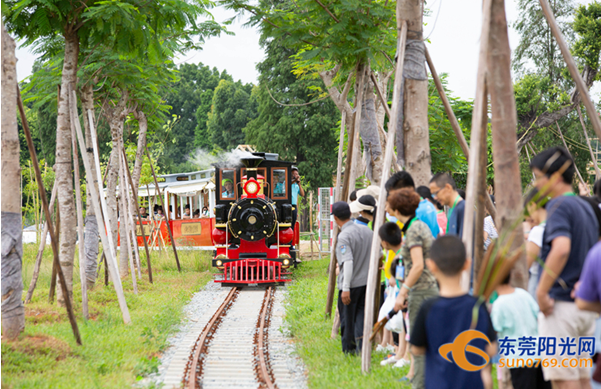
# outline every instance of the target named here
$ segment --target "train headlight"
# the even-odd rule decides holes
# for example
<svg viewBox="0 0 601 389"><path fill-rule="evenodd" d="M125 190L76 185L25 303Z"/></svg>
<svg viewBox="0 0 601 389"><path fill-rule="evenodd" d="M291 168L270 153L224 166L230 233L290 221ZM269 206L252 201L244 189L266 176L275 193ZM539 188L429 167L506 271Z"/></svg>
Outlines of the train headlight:
<svg viewBox="0 0 601 389"><path fill-rule="evenodd" d="M221 260L217 260L216 262L216 266L221 266L222 265L222 261Z"/></svg>
<svg viewBox="0 0 601 389"><path fill-rule="evenodd" d="M283 261L283 265L289 265L290 261L288 259L284 259Z"/></svg>
<svg viewBox="0 0 601 389"><path fill-rule="evenodd" d="M244 187L245 192L249 195L254 196L258 193L260 189L259 185L257 181L251 178L246 184Z"/></svg>

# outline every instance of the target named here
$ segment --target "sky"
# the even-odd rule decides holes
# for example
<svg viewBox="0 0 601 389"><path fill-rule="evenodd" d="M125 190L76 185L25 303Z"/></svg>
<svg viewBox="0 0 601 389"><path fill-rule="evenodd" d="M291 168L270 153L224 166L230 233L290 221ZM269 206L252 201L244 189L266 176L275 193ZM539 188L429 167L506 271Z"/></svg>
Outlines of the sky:
<svg viewBox="0 0 601 389"><path fill-rule="evenodd" d="M464 99L471 99L475 97L476 80L481 22L481 2L470 0L433 0L429 6L431 14L425 19L424 36L430 39L428 47L438 74L448 73L448 86L454 96ZM225 35L207 40L203 50L188 53L183 57L176 59L176 63L202 63L211 67L217 67L220 71L225 69L236 80L240 79L245 83L257 83L258 75L255 65L265 57L264 51L259 45L259 35L258 30L242 26L246 21L246 17L237 20L227 28L236 35ZM19 81L30 75L35 56L26 49L18 48L16 53L19 60L17 72ZM509 24L516 20L518 13L515 0L506 0L506 13ZM216 8L211 11L216 21L223 22L235 14L222 8ZM513 50L519 42L519 36L511 27L509 33L510 46ZM601 85L596 85L590 93L595 101L601 100ZM592 0L576 0L577 3L588 3Z"/></svg>

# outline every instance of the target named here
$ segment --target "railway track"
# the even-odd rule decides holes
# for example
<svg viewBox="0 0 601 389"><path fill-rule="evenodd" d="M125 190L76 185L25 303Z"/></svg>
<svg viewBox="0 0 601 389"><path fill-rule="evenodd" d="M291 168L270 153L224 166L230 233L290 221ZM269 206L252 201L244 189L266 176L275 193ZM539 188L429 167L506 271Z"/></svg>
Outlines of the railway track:
<svg viewBox="0 0 601 389"><path fill-rule="evenodd" d="M238 288L232 288L199 335L191 351L182 382L184 387L188 389L205 388L203 389L230 387L243 388L277 388L269 357L268 338L275 288L270 287L265 290L245 290L243 294Z"/></svg>

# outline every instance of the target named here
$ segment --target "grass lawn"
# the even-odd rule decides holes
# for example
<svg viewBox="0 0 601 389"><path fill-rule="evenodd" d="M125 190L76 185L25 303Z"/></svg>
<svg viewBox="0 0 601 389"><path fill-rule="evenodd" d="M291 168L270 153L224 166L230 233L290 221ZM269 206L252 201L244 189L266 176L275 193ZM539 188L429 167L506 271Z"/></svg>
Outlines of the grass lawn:
<svg viewBox="0 0 601 389"><path fill-rule="evenodd" d="M161 256L156 251L152 254L154 284L149 284L147 272L138 283L139 295L133 293L131 277L122 281L132 321L131 325L124 325L112 284L104 286L104 269L100 273L95 288L89 292L89 306L90 320L84 322L81 311L81 294L78 264L74 270L74 296L76 313L83 346L78 346L75 342L65 309L48 302L52 255L51 250L47 249L44 254L42 269L32 302L25 307L26 321L24 333L14 342L2 341L2 388L119 388L128 387L149 373L157 371L159 354L166 348L166 340L182 319L182 307L190 300L191 296L211 279L209 251L178 251L183 273L178 273L172 253ZM31 279L37 246L30 244L24 246L23 278L24 282L23 300ZM142 251L143 268L145 265L145 256Z"/></svg>
<svg viewBox="0 0 601 389"><path fill-rule="evenodd" d="M408 367L400 369L379 366L385 354L372 352L372 372L368 375L362 375L361 370L361 361L360 356L347 356L342 352L340 335L334 339L330 338L332 319L324 320L325 305L327 293L327 266L330 258L319 260L303 262L294 272L295 282L289 286L289 293L286 308L286 319L295 342L299 355L303 360L308 371L309 388L410 388L410 384L397 381L408 373Z"/></svg>

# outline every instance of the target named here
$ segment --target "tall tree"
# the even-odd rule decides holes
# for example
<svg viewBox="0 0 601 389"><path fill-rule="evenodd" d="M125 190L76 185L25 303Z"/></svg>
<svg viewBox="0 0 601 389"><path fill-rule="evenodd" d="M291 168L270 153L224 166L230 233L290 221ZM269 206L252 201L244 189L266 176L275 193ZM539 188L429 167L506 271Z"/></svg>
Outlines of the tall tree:
<svg viewBox="0 0 601 389"><path fill-rule="evenodd" d="M378 128L375 115L371 114L371 101L373 89L370 80L370 70L377 72L388 72L392 67L392 59L396 46L396 29L390 28L395 22L395 4L391 2L336 2L326 4L320 1L306 0L291 1L283 0L275 2L265 1L256 2L233 0L226 0L227 6L238 11L251 13L250 24L260 25L265 36L281 39L282 44L296 51L295 71L297 75L311 79L319 75L324 83L325 88L342 114L346 115L346 126L350 133L356 130L361 137L365 159L370 162L366 165L368 177L374 171L380 171L382 162ZM354 103L354 107L362 107L358 112L358 124L354 123L354 109L347 99L352 84L355 97L360 96L360 100ZM355 153L361 147L361 142L353 142ZM366 110L362 126L358 125L363 117L363 106ZM352 168L347 176L356 175ZM355 71L360 76L354 77ZM380 179L372 177L376 182ZM356 172L359 176L364 173Z"/></svg>
<svg viewBox="0 0 601 389"><path fill-rule="evenodd" d="M526 59L537 66L528 68L530 74L521 74L522 78L517 83L527 83L520 87L516 87L516 92L521 89L530 93L526 98L531 103L522 111L518 100L518 150L535 138L540 129L550 126L571 113L580 102L580 94L572 87L573 83L566 71L558 71L557 67L564 69L563 60L554 40L549 33L549 51L553 51L553 57L559 58L560 64L555 64L550 57L527 57ZM579 6L574 14L573 24L566 21L566 17L560 17L558 21L565 37L571 37L572 46L576 61L580 64L582 69L581 73L586 84L589 89L598 78L601 34L600 18L601 10L599 3L592 3L587 6ZM542 11L537 1L535 6L529 3L523 3L530 8L522 8L522 14L534 13L542 18ZM535 26L524 22L524 28L548 28L547 22L543 20ZM555 4L571 4L563 0L551 1L553 10ZM522 44L526 47L530 45L530 41L524 39ZM540 88L533 88L533 83L538 83ZM551 69L555 69L551 77ZM527 49L524 55L529 55Z"/></svg>
<svg viewBox="0 0 601 389"><path fill-rule="evenodd" d="M19 140L17 122L17 81L15 49L15 41L8 35L2 23L2 35L1 39L2 47L2 73L1 78L2 100L1 125L1 184L4 189L1 195L2 251L1 263L2 305L2 335L10 339L15 339L24 328L24 309L22 301L23 282L21 273L23 252L22 243L21 197L15 195L15 191L20 189Z"/></svg>
<svg viewBox="0 0 601 389"><path fill-rule="evenodd" d="M182 64L177 70L177 80L165 89L165 103L170 107L169 116L177 115L178 119L175 123L169 136L170 141L166 143L159 162L166 171L174 172L183 171L191 168L187 162L187 158L196 147L212 150L213 145L207 131L208 114L211 109L213 93L222 78L233 82L232 77L225 71L221 72L216 68L211 69L208 65L198 64Z"/></svg>
<svg viewBox="0 0 601 389"><path fill-rule="evenodd" d="M281 159L296 162L301 173L307 180L309 187L332 186L332 172L336 167L337 125L339 118L335 105L329 98L320 100L319 95L312 90L319 87L321 83L319 80L298 80L293 73L293 59L290 58L295 52L282 46L278 40L262 40L261 44L266 49L266 58L256 66L260 73L259 79L260 85L256 92L259 106L257 118L248 123L244 131L246 135L246 143L254 145L261 151L278 153Z"/></svg>
<svg viewBox="0 0 601 389"><path fill-rule="evenodd" d="M513 70L520 76L532 72L548 77L550 83L555 84L565 83L567 81L561 74L565 64L558 45L553 37L549 26L546 21L538 0L518 0L517 7L520 11L518 17L513 26L520 35L520 40L513 56ZM571 23L571 18L574 12L574 0L551 0L550 5L564 35L571 43L574 39L574 33Z"/></svg>
<svg viewBox="0 0 601 389"><path fill-rule="evenodd" d="M211 111L208 115L207 129L213 144L224 150L232 149L244 143L245 136L242 130L256 115L256 103L252 94L253 84L248 84L244 85L239 81L235 83L231 81L222 79L215 90L213 97Z"/></svg>

